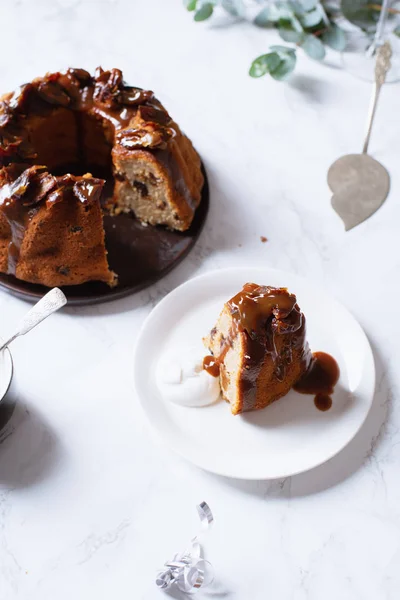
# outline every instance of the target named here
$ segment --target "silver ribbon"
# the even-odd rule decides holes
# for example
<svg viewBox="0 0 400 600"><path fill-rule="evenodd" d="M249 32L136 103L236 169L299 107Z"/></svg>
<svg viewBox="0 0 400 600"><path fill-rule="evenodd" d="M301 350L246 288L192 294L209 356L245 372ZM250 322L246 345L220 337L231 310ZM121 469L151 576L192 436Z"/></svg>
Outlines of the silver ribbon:
<svg viewBox="0 0 400 600"><path fill-rule="evenodd" d="M199 539L203 532L207 531L213 523L214 519L211 509L206 502L202 502L196 507L200 521L201 530L191 541L189 546L184 552L174 555L173 559L164 564L164 570L159 573L156 579L156 585L161 589L166 589L175 584L183 593L194 593L202 587L204 588L212 582L213 578L212 564L202 558L202 551Z"/></svg>

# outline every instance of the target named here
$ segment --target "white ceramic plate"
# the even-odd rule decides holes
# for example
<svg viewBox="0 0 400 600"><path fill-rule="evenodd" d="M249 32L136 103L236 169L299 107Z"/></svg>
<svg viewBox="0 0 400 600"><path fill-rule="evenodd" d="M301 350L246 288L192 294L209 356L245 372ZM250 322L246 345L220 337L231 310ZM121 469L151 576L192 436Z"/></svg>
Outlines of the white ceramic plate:
<svg viewBox="0 0 400 600"><path fill-rule="evenodd" d="M369 343L359 324L345 308L315 285L295 275L271 269L236 268L212 272L190 280L173 291L159 303L146 320L138 339L134 368L135 384L143 408L152 426L170 447L188 460L205 469L226 476L247 479L268 479L286 477L315 467L331 458L347 445L360 429L371 407L375 385L375 372L373 356ZM297 295L298 302L307 319L307 337L313 351L324 351L334 356L339 364L341 375L333 396L333 406L328 412L321 412L315 407L312 396L299 394L292 391L285 397L263 410L233 416L227 403L220 401L211 406L199 408L185 408L163 400L156 386L155 375L159 358L166 352L176 353L178 347L183 353L186 346L201 345L201 339L213 327L225 301L240 290L245 282L285 287Z"/></svg>

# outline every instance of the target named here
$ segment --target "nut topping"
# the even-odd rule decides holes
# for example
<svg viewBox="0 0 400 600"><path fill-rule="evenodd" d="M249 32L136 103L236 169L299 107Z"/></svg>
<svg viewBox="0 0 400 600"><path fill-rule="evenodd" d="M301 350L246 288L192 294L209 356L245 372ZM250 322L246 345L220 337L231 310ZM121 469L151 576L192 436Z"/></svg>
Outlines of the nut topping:
<svg viewBox="0 0 400 600"><path fill-rule="evenodd" d="M170 128L165 127L152 123L147 123L140 129L126 129L121 131L117 136L117 141L124 147L129 149L142 148L165 148L168 142L174 135L174 131Z"/></svg>
<svg viewBox="0 0 400 600"><path fill-rule="evenodd" d="M70 99L69 95L65 92L57 82L49 81L44 81L38 85L38 93L42 99L51 104L64 106L65 107L70 104Z"/></svg>

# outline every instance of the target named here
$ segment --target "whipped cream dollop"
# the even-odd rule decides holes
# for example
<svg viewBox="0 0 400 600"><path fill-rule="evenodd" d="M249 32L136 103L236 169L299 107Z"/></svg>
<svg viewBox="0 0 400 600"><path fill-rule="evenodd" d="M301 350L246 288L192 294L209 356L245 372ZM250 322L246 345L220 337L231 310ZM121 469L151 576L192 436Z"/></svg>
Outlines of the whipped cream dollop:
<svg viewBox="0 0 400 600"><path fill-rule="evenodd" d="M199 407L206 406L215 402L218 398L220 394L220 388L219 377L212 376L203 369L203 361L205 353L196 348L186 348L178 355L161 357L158 366L156 380L159 391L163 399L185 407Z"/></svg>

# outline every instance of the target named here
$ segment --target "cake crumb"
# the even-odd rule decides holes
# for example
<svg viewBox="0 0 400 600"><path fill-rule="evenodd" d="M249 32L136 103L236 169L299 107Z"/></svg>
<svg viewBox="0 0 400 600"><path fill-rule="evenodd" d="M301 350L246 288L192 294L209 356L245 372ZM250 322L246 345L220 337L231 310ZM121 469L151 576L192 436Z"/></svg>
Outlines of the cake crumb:
<svg viewBox="0 0 400 600"><path fill-rule="evenodd" d="M260 239L262 243L264 243L268 241L268 238L264 236L260 236Z"/></svg>

